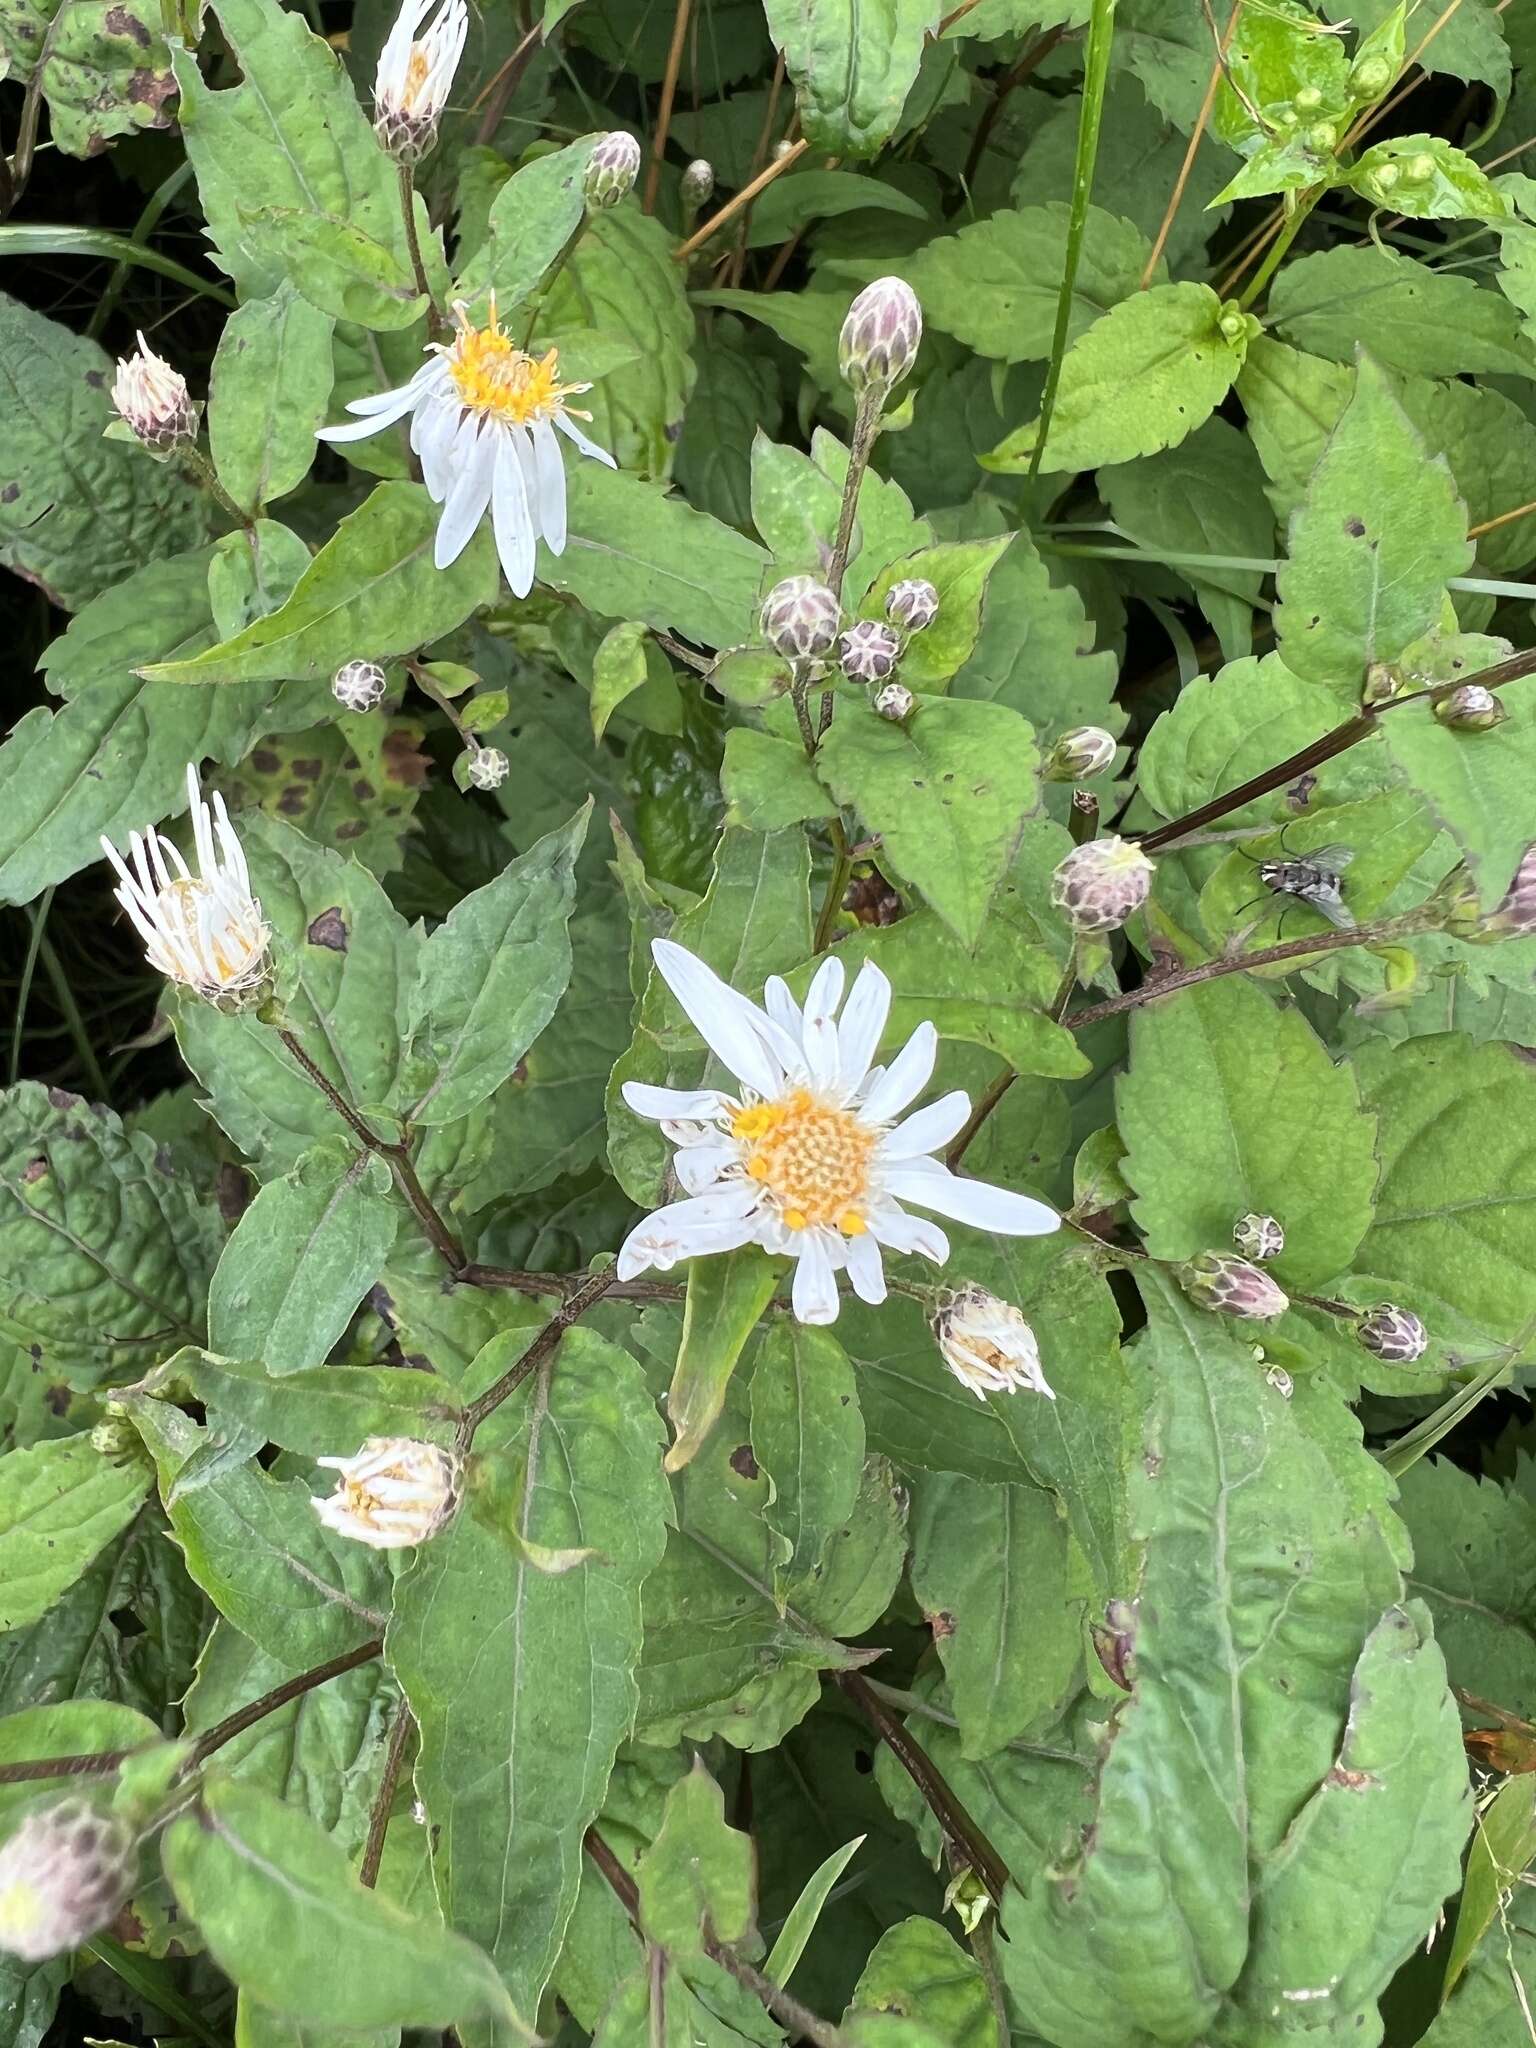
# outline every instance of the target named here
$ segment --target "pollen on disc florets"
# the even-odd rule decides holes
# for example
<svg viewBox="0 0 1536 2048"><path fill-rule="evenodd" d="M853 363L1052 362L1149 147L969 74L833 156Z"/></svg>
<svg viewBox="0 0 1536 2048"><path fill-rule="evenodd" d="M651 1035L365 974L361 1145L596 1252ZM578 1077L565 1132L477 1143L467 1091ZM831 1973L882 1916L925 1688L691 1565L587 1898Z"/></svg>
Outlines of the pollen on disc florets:
<svg viewBox="0 0 1536 2048"><path fill-rule="evenodd" d="M562 384L559 380L558 350L553 347L537 359L515 344L498 321L493 298L486 323L477 327L463 301L453 307L458 330L452 343L441 349L458 400L466 409L486 414L506 424L522 426L538 420L550 420L567 410L566 397L591 389L589 383ZM576 411L578 419L590 416Z"/></svg>
<svg viewBox="0 0 1536 2048"><path fill-rule="evenodd" d="M1050 899L1079 933L1097 933L1119 929L1146 902L1155 865L1135 842L1111 835L1076 846L1053 871Z"/></svg>
<svg viewBox="0 0 1536 2048"><path fill-rule="evenodd" d="M796 1089L785 1097L744 1106L731 1120L731 1135L743 1146L742 1171L770 1197L784 1226L793 1232L827 1226L846 1236L862 1236L866 1227L861 1211L870 1191L870 1170L880 1133L861 1122L854 1112L823 1101L808 1089Z"/></svg>

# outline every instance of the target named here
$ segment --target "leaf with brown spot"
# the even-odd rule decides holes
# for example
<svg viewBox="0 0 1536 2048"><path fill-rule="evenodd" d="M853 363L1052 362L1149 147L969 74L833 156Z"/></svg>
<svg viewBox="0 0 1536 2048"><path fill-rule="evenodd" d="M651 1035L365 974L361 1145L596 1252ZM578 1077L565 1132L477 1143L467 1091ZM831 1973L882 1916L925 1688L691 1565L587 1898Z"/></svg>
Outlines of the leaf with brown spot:
<svg viewBox="0 0 1536 2048"><path fill-rule="evenodd" d="M44 67L41 91L49 107L52 140L67 154L83 158L99 154L112 138L144 128L170 128L177 89L167 48L160 32L159 9L111 0L0 0L0 41L8 80L28 84L40 57Z"/></svg>

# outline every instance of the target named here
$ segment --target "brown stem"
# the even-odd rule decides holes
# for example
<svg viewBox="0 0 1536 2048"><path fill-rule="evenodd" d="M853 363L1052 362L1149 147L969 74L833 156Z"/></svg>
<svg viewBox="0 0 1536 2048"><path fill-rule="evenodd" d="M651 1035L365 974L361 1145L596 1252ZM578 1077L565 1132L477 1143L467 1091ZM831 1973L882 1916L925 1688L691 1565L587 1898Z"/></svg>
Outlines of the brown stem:
<svg viewBox="0 0 1536 2048"><path fill-rule="evenodd" d="M555 1295L566 1299L585 1284L589 1276L585 1273L565 1275L506 1268L471 1261L456 1276L461 1284L484 1288L503 1289L533 1295ZM612 1284L605 1292L608 1299L674 1304L685 1300L686 1288L677 1284L645 1279Z"/></svg>
<svg viewBox="0 0 1536 2048"><path fill-rule="evenodd" d="M876 439L884 393L879 387L869 386L859 395L850 443L849 456L834 542L825 581L834 596L839 598L851 548L861 486Z"/></svg>
<svg viewBox="0 0 1536 2048"><path fill-rule="evenodd" d="M968 190L973 181L991 135L1009 95L1030 77L1063 37L1065 28L1059 25L1048 30L1029 46L997 85L992 99L978 124L961 176L962 185Z"/></svg>
<svg viewBox="0 0 1536 2048"><path fill-rule="evenodd" d="M542 37L542 23L531 25L518 44L471 107L470 112L484 100L487 104L476 133L476 143L481 146L488 145L496 133L507 106L536 45Z"/></svg>
<svg viewBox="0 0 1536 2048"><path fill-rule="evenodd" d="M642 211L648 215L654 212L691 8L691 0L676 0L673 31L664 74L642 206Z"/></svg>
<svg viewBox="0 0 1536 2048"><path fill-rule="evenodd" d="M359 1872L360 1883L371 1890L376 1884L399 1780L415 1719L407 1702L402 1697L394 1722L379 1787L371 1810L369 1828Z"/></svg>
<svg viewBox="0 0 1536 2048"><path fill-rule="evenodd" d="M673 252L674 261L684 262L744 207L750 204L766 186L796 162L810 146L802 137L767 166Z"/></svg>
<svg viewBox="0 0 1536 2048"><path fill-rule="evenodd" d="M413 166L401 160L397 165L399 193L408 251L417 293L427 299L429 327L434 335L439 331L443 323L426 271L415 212L415 183Z"/></svg>
<svg viewBox="0 0 1536 2048"><path fill-rule="evenodd" d="M480 1424L552 1355L566 1329L615 1285L616 1269L611 1266L592 1274L567 1298L533 1339L515 1365L464 1410L456 1434L456 1447L461 1453L467 1451Z"/></svg>
<svg viewBox="0 0 1536 2048"><path fill-rule="evenodd" d="M1195 127L1189 139L1177 178L1140 280L1140 287L1143 291L1150 286L1184 196L1225 66L1226 53L1243 5L1243 0L1235 0L1224 34L1221 37Z"/></svg>

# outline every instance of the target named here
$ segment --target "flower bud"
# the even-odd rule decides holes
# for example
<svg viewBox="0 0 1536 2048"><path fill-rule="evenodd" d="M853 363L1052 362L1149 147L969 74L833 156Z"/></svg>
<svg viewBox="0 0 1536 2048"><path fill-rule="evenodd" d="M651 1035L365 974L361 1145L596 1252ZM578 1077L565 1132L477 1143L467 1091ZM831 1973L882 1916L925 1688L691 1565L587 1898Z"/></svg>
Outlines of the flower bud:
<svg viewBox="0 0 1536 2048"><path fill-rule="evenodd" d="M111 1923L130 1894L134 1872L133 1840L121 1820L79 1798L69 1798L32 1811L0 1849L0 1950L32 1964L75 1950Z"/></svg>
<svg viewBox="0 0 1536 2048"><path fill-rule="evenodd" d="M1243 1319L1268 1320L1284 1314L1289 1306L1288 1297L1265 1271L1241 1258L1208 1250L1179 1269L1178 1276L1188 1296L1200 1307Z"/></svg>
<svg viewBox="0 0 1536 2048"><path fill-rule="evenodd" d="M894 584L886 595L885 608L887 620L910 635L928 628L937 615L939 608L939 595L934 585L925 578L906 578Z"/></svg>
<svg viewBox="0 0 1536 2048"><path fill-rule="evenodd" d="M506 780L510 766L508 757L501 749L488 746L475 747L470 756L467 772L469 782L475 788L488 791L497 788Z"/></svg>
<svg viewBox="0 0 1536 2048"><path fill-rule="evenodd" d="M903 722L911 715L915 700L912 691L897 680L885 684L876 694L873 700L873 708L879 716L893 722Z"/></svg>
<svg viewBox="0 0 1536 2048"><path fill-rule="evenodd" d="M1433 704L1434 717L1452 730L1475 732L1490 730L1503 723L1508 716L1507 708L1495 693L1477 683L1465 683L1437 698Z"/></svg>
<svg viewBox="0 0 1536 2048"><path fill-rule="evenodd" d="M1422 1357L1428 1345L1428 1332L1419 1317L1400 1307L1383 1302L1362 1317L1355 1327L1356 1339L1371 1355L1384 1362L1396 1364L1412 1364Z"/></svg>
<svg viewBox="0 0 1536 2048"><path fill-rule="evenodd" d="M1369 55L1358 60L1351 68L1349 75L1350 90L1358 98L1375 99L1384 93L1393 82L1394 68L1386 57L1379 55Z"/></svg>
<svg viewBox="0 0 1536 2048"><path fill-rule="evenodd" d="M1482 925L1482 935L1491 938L1526 936L1536 933L1536 843L1531 843L1522 855L1508 890L1499 904Z"/></svg>
<svg viewBox="0 0 1536 2048"><path fill-rule="evenodd" d="M1124 1691L1131 1692L1134 1681L1135 1639L1137 1615L1136 1603L1117 1599L1109 1602L1103 1623L1091 1623L1091 1636L1100 1664L1113 1683Z"/></svg>
<svg viewBox="0 0 1536 2048"><path fill-rule="evenodd" d="M1042 771L1046 780L1058 782L1074 782L1089 779L1112 768L1117 751L1117 742L1107 730L1091 726L1070 728L1060 735L1046 760Z"/></svg>
<svg viewBox="0 0 1536 2048"><path fill-rule="evenodd" d="M1280 1256L1284 1249L1285 1235L1280 1222L1273 1216L1256 1212L1248 1212L1239 1218L1233 1227L1233 1240L1238 1252L1246 1259L1267 1263Z"/></svg>
<svg viewBox="0 0 1536 2048"><path fill-rule="evenodd" d="M333 698L346 710L356 713L364 713L376 708L385 694L386 678L384 669L375 662L354 658L336 671L332 683Z"/></svg>
<svg viewBox="0 0 1536 2048"><path fill-rule="evenodd" d="M954 1912L967 1936L974 1935L994 1907L994 1902L985 1882L969 1864L965 1864L956 1873L945 1891L943 1905L945 1910Z"/></svg>
<svg viewBox="0 0 1536 2048"><path fill-rule="evenodd" d="M1080 934L1117 930L1146 902L1155 865L1135 842L1111 835L1076 846L1053 871L1050 900Z"/></svg>
<svg viewBox="0 0 1536 2048"><path fill-rule="evenodd" d="M931 1320L931 1327L946 1364L962 1385L983 1401L990 1392L1014 1392L1025 1388L1056 1399L1041 1370L1037 1343L1032 1329L1017 1308L978 1285L969 1284L948 1296Z"/></svg>
<svg viewBox="0 0 1536 2048"><path fill-rule="evenodd" d="M839 341L839 372L858 396L868 391L882 397L909 374L915 360L923 331L920 303L911 287L898 277L886 277L873 282L855 297L843 324Z"/></svg>
<svg viewBox="0 0 1536 2048"><path fill-rule="evenodd" d="M402 165L414 165L431 151L465 45L469 14L464 0L443 0L424 27L423 18L430 10L430 0L405 0L381 51L375 79L375 132L385 149Z"/></svg>
<svg viewBox="0 0 1536 2048"><path fill-rule="evenodd" d="M641 163L641 150L638 141L626 131L614 130L603 136L592 151L583 180L583 196L588 207L601 210L614 206L633 189Z"/></svg>
<svg viewBox="0 0 1536 2048"><path fill-rule="evenodd" d="M712 165L701 157L689 163L683 172L680 185L680 195L683 206L692 213L710 201L714 191L715 177Z"/></svg>
<svg viewBox="0 0 1536 2048"><path fill-rule="evenodd" d="M1294 1382L1291 1374L1283 1367L1276 1365L1270 1365L1265 1374L1266 1383L1284 1400L1290 1400L1294 1393Z"/></svg>
<svg viewBox="0 0 1536 2048"><path fill-rule="evenodd" d="M1294 97L1294 106L1304 112L1313 110L1321 105L1323 97L1321 89L1315 86L1307 86L1298 90Z"/></svg>
<svg viewBox="0 0 1536 2048"><path fill-rule="evenodd" d="M760 611L760 631L777 653L790 660L802 660L827 654L837 636L841 614L838 600L827 586L814 577L804 574L783 579L771 589Z"/></svg>
<svg viewBox="0 0 1536 2048"><path fill-rule="evenodd" d="M140 331L136 353L117 362L112 395L116 409L140 443L162 458L195 441L197 432L197 409L191 401L185 379L164 360L155 354Z"/></svg>
<svg viewBox="0 0 1536 2048"><path fill-rule="evenodd" d="M406 1438L369 1438L352 1457L322 1457L316 1463L341 1474L333 1495L311 1498L322 1525L338 1534L380 1550L414 1547L428 1539L443 1526L456 1505L460 1474L459 1463L451 1453L436 1446Z"/></svg>
<svg viewBox="0 0 1536 2048"><path fill-rule="evenodd" d="M903 643L900 636L893 627L881 621L861 620L842 633L837 642L839 664L844 674L852 680L873 683L882 682L892 674L900 657Z"/></svg>

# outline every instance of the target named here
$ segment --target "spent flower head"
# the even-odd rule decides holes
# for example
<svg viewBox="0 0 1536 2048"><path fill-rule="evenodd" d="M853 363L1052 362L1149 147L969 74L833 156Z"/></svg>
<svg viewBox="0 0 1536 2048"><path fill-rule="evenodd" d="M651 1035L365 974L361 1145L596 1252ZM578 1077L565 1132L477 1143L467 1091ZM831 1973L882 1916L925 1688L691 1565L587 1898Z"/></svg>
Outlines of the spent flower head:
<svg viewBox="0 0 1536 2048"><path fill-rule="evenodd" d="M1051 902L1066 915L1074 930L1085 935L1119 929L1147 900L1155 865L1136 842L1111 835L1076 846L1055 868L1051 883Z"/></svg>
<svg viewBox="0 0 1536 2048"><path fill-rule="evenodd" d="M339 1474L334 1494L311 1499L322 1525L340 1535L380 1550L414 1547L432 1537L450 1516L456 1504L460 1478L459 1462L451 1453L435 1445L404 1438L368 1438L357 1453L349 1457L321 1457L316 1463Z"/></svg>
<svg viewBox="0 0 1536 2048"><path fill-rule="evenodd" d="M923 578L906 578L895 583L887 593L885 601L886 616L891 623L910 635L925 630L939 614L939 593L932 582Z"/></svg>
<svg viewBox="0 0 1536 2048"><path fill-rule="evenodd" d="M828 653L836 639L841 617L840 603L829 587L812 575L798 574L783 579L770 590L760 610L760 631L778 653L790 661L817 658Z"/></svg>
<svg viewBox="0 0 1536 2048"><path fill-rule="evenodd" d="M191 400L185 378L154 352L139 331L136 352L116 363L112 395L114 406L139 442L161 458L196 442L198 410Z"/></svg>
<svg viewBox="0 0 1536 2048"><path fill-rule="evenodd" d="M874 281L855 297L844 320L839 339L839 372L857 395L871 392L882 398L911 372L922 336L922 311L914 290L900 278L886 277Z"/></svg>
<svg viewBox="0 0 1536 2048"><path fill-rule="evenodd" d="M900 658L903 644L901 637L893 627L881 621L859 620L844 631L837 640L837 657L842 673L852 680L873 683L883 682L892 674Z"/></svg>
<svg viewBox="0 0 1536 2048"><path fill-rule="evenodd" d="M346 710L356 713L365 713L377 707L385 694L386 678L384 669L377 663L363 659L354 659L346 663L335 672L332 681L333 698Z"/></svg>
<svg viewBox="0 0 1536 2048"><path fill-rule="evenodd" d="M983 1401L989 1393L1012 1393L1024 1389L1056 1399L1041 1369L1037 1340L1031 1327L1017 1307L973 1282L947 1296L931 1318L931 1327L945 1363L961 1384Z"/></svg>
<svg viewBox="0 0 1536 2048"><path fill-rule="evenodd" d="M374 86L375 130L384 147L402 164L412 165L431 151L465 45L468 21L466 0L435 0L436 12L423 26L434 0L405 0L380 53Z"/></svg>
<svg viewBox="0 0 1536 2048"><path fill-rule="evenodd" d="M750 1244L796 1260L791 1305L802 1323L829 1324L839 1315L838 1273L846 1271L856 1296L874 1305L886 1298L881 1248L947 1261L949 1240L937 1225L909 1213L908 1204L996 1233L1042 1235L1060 1227L1056 1211L1029 1197L955 1174L935 1155L959 1133L970 1113L969 1097L957 1090L908 1115L932 1076L939 1039L933 1024L921 1023L887 1066L872 1065L892 1007L892 984L875 964L866 961L846 999L844 963L833 954L822 961L800 1005L777 975L767 980L762 1008L728 986L702 961L672 940L651 945L656 968L694 1028L738 1085L680 1090L633 1081L623 1084L624 1101L637 1114L657 1122L677 1150L672 1167L685 1198L646 1217L630 1232L617 1258L619 1279Z"/></svg>
<svg viewBox="0 0 1536 2048"><path fill-rule="evenodd" d="M588 207L601 210L614 206L633 189L641 165L641 148L635 137L626 131L616 130L604 135L593 148L583 179L583 195Z"/></svg>
<svg viewBox="0 0 1536 2048"><path fill-rule="evenodd" d="M1247 1320L1270 1320L1286 1313L1290 1299L1267 1272L1243 1258L1207 1250L1179 1269L1178 1277L1190 1299L1205 1309Z"/></svg>
<svg viewBox="0 0 1536 2048"><path fill-rule="evenodd" d="M1413 1364L1423 1356L1429 1341L1427 1329L1418 1316L1395 1304L1381 1303L1365 1314L1354 1327L1357 1340L1371 1355L1384 1362L1396 1364Z"/></svg>
<svg viewBox="0 0 1536 2048"><path fill-rule="evenodd" d="M134 1841L122 1820L80 1798L70 1797L32 1810L0 1848L0 1950L32 1964L71 1952L109 1925L129 1896L134 1874Z"/></svg>

